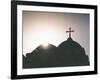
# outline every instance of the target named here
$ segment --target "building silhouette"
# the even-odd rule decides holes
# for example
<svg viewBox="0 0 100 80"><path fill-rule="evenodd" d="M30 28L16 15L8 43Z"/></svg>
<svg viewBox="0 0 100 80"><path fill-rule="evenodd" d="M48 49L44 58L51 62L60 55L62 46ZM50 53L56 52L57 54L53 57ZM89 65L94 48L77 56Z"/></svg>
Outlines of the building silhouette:
<svg viewBox="0 0 100 80"><path fill-rule="evenodd" d="M49 43L47 48L45 48L41 45L39 46L34 50L30 53L29 53L25 56L27 57L23 56L23 68L37 68L52 67L63 67L67 66L65 67L70 66L84 66L89 65L89 59L85 52L85 49L83 47L82 48L80 44L73 40L71 36L71 32L75 32L73 30L72 31L70 27L68 32L67 30L66 33L69 33L69 38L65 41L64 41L57 47L51 44L50 45Z"/></svg>

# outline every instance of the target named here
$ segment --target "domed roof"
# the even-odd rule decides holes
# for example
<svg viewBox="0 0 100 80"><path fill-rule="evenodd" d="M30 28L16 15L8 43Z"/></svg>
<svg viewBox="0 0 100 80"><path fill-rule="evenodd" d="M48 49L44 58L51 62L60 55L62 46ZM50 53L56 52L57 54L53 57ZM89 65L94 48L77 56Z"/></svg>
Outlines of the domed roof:
<svg viewBox="0 0 100 80"><path fill-rule="evenodd" d="M70 37L65 41L63 42L58 46L58 48L60 51L61 52L67 55L68 54L76 55L78 54L81 55L79 54L84 55L85 55L85 51L83 47L81 47L81 45L75 41Z"/></svg>
<svg viewBox="0 0 100 80"><path fill-rule="evenodd" d="M61 47L72 48L82 48L80 44L75 41L70 37L65 41L63 42L57 47Z"/></svg>
<svg viewBox="0 0 100 80"><path fill-rule="evenodd" d="M81 45L73 40L70 36L66 41L62 42L58 47L58 51L60 56L61 56L61 60L63 60L63 64L67 63L65 64L68 66L76 66L85 65L89 65L89 63L88 56L86 56L85 51L83 47L81 47Z"/></svg>

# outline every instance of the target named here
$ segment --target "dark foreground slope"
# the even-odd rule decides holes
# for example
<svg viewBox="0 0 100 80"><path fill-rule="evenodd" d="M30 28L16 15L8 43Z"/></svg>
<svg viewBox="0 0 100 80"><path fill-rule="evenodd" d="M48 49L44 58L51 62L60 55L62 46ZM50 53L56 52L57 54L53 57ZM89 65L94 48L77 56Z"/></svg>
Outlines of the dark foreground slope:
<svg viewBox="0 0 100 80"><path fill-rule="evenodd" d="M23 60L24 58L23 63L23 67L26 68L33 68L46 67L51 67L57 65L55 64L57 59L55 58L57 57L56 50L57 49L56 46L50 44L46 47L45 47L41 45L35 49L35 50L30 53L26 55L26 59L24 56Z"/></svg>

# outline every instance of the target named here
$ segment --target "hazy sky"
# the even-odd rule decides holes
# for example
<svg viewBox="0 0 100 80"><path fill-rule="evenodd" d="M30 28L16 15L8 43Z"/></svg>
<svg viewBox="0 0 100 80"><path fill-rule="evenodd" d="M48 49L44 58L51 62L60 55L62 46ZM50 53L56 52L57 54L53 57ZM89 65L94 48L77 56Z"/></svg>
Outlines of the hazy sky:
<svg viewBox="0 0 100 80"><path fill-rule="evenodd" d="M67 29L68 31L70 26L74 32L72 34L72 39L77 42L84 48L85 48L86 54L90 55L89 54L89 26L90 26L89 23L90 23L89 20L89 14L85 14L71 13L67 13L51 12L46 12L30 11L23 11L22 15L23 23L22 22L23 26L23 54L29 53L31 52L37 47L41 44L49 43L54 45L57 46L63 42L63 41L67 40L68 36L68 32L67 34L66 31Z"/></svg>

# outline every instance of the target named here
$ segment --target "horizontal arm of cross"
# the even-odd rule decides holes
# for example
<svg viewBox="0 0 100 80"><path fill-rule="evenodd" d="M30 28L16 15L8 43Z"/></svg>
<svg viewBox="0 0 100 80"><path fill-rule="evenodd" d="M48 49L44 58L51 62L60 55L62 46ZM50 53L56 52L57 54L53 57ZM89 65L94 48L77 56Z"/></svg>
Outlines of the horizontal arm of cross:
<svg viewBox="0 0 100 80"><path fill-rule="evenodd" d="M65 31L68 32L74 32L74 30L70 31Z"/></svg>

